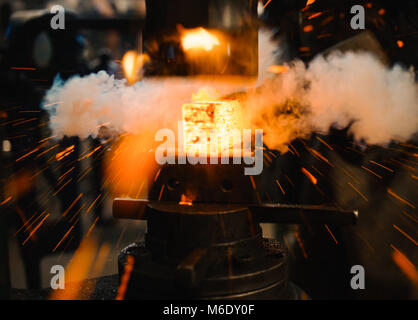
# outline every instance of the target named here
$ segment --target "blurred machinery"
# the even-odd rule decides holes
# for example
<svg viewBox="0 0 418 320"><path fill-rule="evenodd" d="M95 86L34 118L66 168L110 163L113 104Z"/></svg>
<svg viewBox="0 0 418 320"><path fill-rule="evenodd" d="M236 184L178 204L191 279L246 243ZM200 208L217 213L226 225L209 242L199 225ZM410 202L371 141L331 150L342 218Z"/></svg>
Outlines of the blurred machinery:
<svg viewBox="0 0 418 320"><path fill-rule="evenodd" d="M258 71L258 50L257 1L237 0L222 1L218 0L208 0L200 1L184 0L168 2L161 0L155 1L146 1L147 9L147 18L144 33L144 51L151 57L151 63L147 68L147 75L178 75L189 76L206 74L256 76ZM207 36L212 36L215 40L214 47L209 50L199 47L201 41L208 43ZM196 42L191 47L185 46L183 38L187 36L193 37ZM202 27L208 31L202 31Z"/></svg>

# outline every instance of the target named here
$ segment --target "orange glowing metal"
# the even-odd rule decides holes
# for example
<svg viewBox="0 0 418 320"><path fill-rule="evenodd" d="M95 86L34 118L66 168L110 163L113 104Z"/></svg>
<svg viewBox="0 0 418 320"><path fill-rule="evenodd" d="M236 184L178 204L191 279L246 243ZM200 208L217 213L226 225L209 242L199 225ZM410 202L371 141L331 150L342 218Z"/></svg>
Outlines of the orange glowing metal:
<svg viewBox="0 0 418 320"><path fill-rule="evenodd" d="M402 48L404 46L404 42L400 40L397 40L397 44L399 48Z"/></svg>
<svg viewBox="0 0 418 320"><path fill-rule="evenodd" d="M198 101L183 105L182 109L183 119L184 143L184 151L189 153L211 154L210 146L217 146L217 153L221 150L234 148L234 131L241 128L241 107L239 102L235 100L216 101ZM215 142L210 140L215 138Z"/></svg>
<svg viewBox="0 0 418 320"><path fill-rule="evenodd" d="M212 50L215 46L219 46L220 42L218 38L214 35L203 28L202 27L185 31L184 32L181 41L183 49L187 51L193 49L201 49L207 51Z"/></svg>

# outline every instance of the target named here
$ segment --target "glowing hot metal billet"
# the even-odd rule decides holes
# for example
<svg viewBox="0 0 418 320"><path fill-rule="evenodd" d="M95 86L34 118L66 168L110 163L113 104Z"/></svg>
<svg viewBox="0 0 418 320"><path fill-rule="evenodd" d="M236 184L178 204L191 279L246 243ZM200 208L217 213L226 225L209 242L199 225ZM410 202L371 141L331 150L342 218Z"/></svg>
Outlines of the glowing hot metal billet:
<svg viewBox="0 0 418 320"><path fill-rule="evenodd" d="M183 105L182 109L183 115L183 121L184 143L186 152L196 152L201 150L209 154L211 153L210 146L213 143L216 151L224 149L232 149L235 147L241 148L241 141L239 141L239 146L234 146L234 130L238 130L242 128L241 107L237 100L227 100L223 101L199 101ZM215 142L210 140L215 138Z"/></svg>

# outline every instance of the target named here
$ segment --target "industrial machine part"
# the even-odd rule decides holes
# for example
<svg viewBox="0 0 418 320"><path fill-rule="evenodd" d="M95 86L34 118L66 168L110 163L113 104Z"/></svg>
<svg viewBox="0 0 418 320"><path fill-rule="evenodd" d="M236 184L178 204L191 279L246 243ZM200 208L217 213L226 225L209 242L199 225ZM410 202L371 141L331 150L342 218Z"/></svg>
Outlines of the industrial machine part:
<svg viewBox="0 0 418 320"><path fill-rule="evenodd" d="M279 223L324 223L338 225L354 224L357 217L357 211L344 211L333 207L268 204L257 203L257 197L250 178L241 174L242 166L236 165L167 165L159 168L157 180L152 181L149 199L115 199L113 205L114 218L137 219L146 219L149 225L144 243L135 243L122 250L118 260L120 279L130 267L131 269L125 298L130 299L287 299L298 299L306 295L288 280L288 255L286 246L279 240L263 239L260 222Z"/></svg>
<svg viewBox="0 0 418 320"><path fill-rule="evenodd" d="M147 74L152 75L234 75L254 77L258 72L258 40L257 1L237 0L206 0L197 2L192 0L178 0L169 2L162 0L146 0L146 7L147 15L144 33L144 51L151 57L151 62L147 68ZM184 39L188 35L192 35L192 46L185 46ZM214 46L206 47L213 40ZM203 40L203 47L200 46L199 40Z"/></svg>

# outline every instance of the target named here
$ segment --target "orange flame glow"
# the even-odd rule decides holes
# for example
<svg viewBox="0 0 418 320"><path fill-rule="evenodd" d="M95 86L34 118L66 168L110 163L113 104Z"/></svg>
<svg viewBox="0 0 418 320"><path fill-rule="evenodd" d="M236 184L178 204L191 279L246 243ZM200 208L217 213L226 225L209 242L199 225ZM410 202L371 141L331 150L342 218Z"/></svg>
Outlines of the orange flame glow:
<svg viewBox="0 0 418 320"><path fill-rule="evenodd" d="M113 147L111 151L106 154L106 182L115 196L135 198L144 197L148 192L146 183L147 175L154 170L156 165L152 151L156 146L153 131L148 133L139 135L127 134L120 137Z"/></svg>
<svg viewBox="0 0 418 320"><path fill-rule="evenodd" d="M48 299L55 300L77 300L82 298L81 287L77 284L84 280L88 278L89 272L91 268L94 264L94 258L97 251L97 239L94 237L90 238L85 238L78 249L76 251L72 259L69 264L66 268L66 281L65 290L51 290L53 291Z"/></svg>
<svg viewBox="0 0 418 320"><path fill-rule="evenodd" d="M289 70L289 68L283 65L273 65L268 68L268 72L276 74L280 74L285 73Z"/></svg>
<svg viewBox="0 0 418 320"><path fill-rule="evenodd" d="M213 34L204 29L202 27L185 31L184 32L181 41L183 49L187 51L193 49L199 49L207 51L211 51L215 46L219 46L220 42L218 38Z"/></svg>
<svg viewBox="0 0 418 320"><path fill-rule="evenodd" d="M181 195L181 201L180 199L179 205L183 205L192 206L193 204L193 197L188 196L184 194Z"/></svg>
<svg viewBox="0 0 418 320"><path fill-rule="evenodd" d="M129 51L127 52L126 52L122 60L122 65L125 77L128 81L129 84L133 84L139 80L139 72L142 68L149 60L149 59L148 55L144 54L139 54L135 51Z"/></svg>

